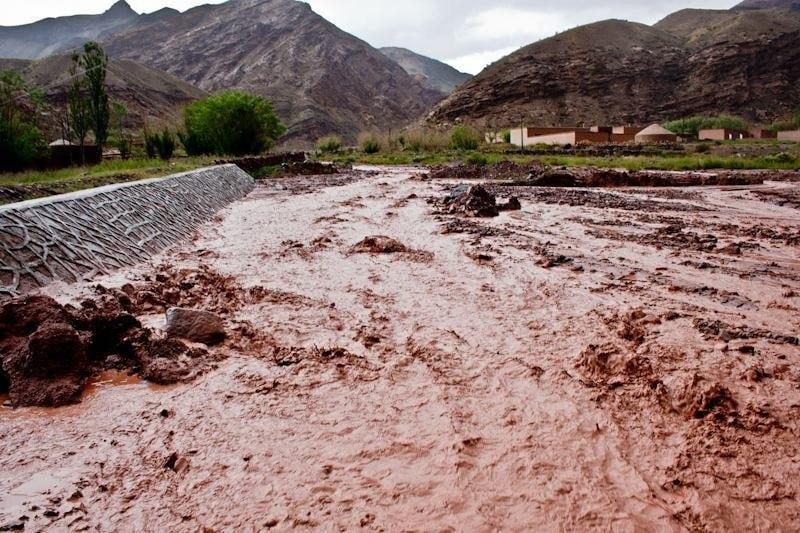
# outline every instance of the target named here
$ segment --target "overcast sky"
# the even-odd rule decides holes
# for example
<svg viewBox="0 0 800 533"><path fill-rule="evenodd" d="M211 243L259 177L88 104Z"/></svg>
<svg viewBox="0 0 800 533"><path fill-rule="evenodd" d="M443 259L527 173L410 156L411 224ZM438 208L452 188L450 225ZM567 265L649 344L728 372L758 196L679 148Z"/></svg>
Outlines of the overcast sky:
<svg viewBox="0 0 800 533"><path fill-rule="evenodd" d="M737 4L738 0L608 0L601 2L590 0L309 0L314 10L343 29L376 46L401 46L444 61L467 73L477 73L490 63L522 46L578 25L610 18L618 18L652 24L672 12L686 7L725 9ZM108 8L114 0L0 0L0 25L19 25L47 17L81 13L99 13ZM127 0L137 12L151 12L166 6L182 10L201 4L222 2L220 0Z"/></svg>

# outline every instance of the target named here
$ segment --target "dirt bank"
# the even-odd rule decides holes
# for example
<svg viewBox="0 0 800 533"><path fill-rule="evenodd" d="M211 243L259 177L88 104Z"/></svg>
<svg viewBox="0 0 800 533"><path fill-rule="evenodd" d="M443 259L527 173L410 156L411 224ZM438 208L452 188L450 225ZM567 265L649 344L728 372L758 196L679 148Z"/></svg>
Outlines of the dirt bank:
<svg viewBox="0 0 800 533"><path fill-rule="evenodd" d="M571 167L549 166L535 161L527 164L518 164L511 162L502 162L490 165L460 164L433 167L425 177L434 180L479 180L508 181L518 185L541 187L676 187L758 185L770 180L775 181L800 181L800 171L744 170L683 171L679 172L650 170L634 171L588 167Z"/></svg>
<svg viewBox="0 0 800 533"><path fill-rule="evenodd" d="M0 409L0 524L24 524L27 529L243 530L288 529L454 530L593 529L644 530L798 530L800 440L800 251L797 208L771 200L794 195L798 184L787 183L728 188L589 190L486 186L500 198L518 197L522 208L485 219L440 208L453 189L452 180L419 180L403 169L383 169L376 173L268 181L201 229L196 238L141 266L80 286L48 287L48 294L79 308L80 302L120 291L130 297L129 313L159 339L167 307L202 309L220 315L229 331L211 368L187 382L160 388L144 382L88 376L81 403L59 409Z"/></svg>

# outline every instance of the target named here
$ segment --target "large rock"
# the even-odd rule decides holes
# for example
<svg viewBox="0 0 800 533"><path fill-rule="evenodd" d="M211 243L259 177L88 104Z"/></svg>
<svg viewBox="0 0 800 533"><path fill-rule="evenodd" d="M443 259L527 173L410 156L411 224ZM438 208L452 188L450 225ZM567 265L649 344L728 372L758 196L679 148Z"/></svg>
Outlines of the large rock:
<svg viewBox="0 0 800 533"><path fill-rule="evenodd" d="M180 338L208 345L215 345L221 343L226 337L226 333L223 320L217 315L211 312L181 308L169 308L166 314L166 333L169 338Z"/></svg>

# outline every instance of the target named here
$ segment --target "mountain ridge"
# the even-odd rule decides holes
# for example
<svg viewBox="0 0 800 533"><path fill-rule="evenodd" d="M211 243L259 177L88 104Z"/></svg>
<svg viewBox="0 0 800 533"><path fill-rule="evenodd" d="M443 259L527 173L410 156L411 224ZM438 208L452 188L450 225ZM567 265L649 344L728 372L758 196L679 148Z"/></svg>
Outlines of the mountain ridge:
<svg viewBox="0 0 800 533"><path fill-rule="evenodd" d="M700 10L681 10L650 26L619 20L601 21L576 28L526 46L494 63L432 108L425 120L426 124L440 127L466 121L490 129L505 128L521 122L540 125L647 124L692 114L731 113L759 122L770 122L788 115L800 98L800 15L788 9Z"/></svg>
<svg viewBox="0 0 800 533"><path fill-rule="evenodd" d="M454 89L472 77L471 75L459 71L446 63L437 60L417 53L402 47L383 47L378 50L397 63L410 75L431 89L447 94L451 93Z"/></svg>
<svg viewBox="0 0 800 533"><path fill-rule="evenodd" d="M258 93L272 101L279 115L289 127L284 143L307 144L324 135L334 133L353 141L362 130L401 127L421 115L444 94L425 87L394 62L362 40L345 32L315 13L309 5L291 0L233 0L222 4L197 7L164 20L133 27L109 37L103 42L110 54L132 59L175 75L209 91L236 88Z"/></svg>

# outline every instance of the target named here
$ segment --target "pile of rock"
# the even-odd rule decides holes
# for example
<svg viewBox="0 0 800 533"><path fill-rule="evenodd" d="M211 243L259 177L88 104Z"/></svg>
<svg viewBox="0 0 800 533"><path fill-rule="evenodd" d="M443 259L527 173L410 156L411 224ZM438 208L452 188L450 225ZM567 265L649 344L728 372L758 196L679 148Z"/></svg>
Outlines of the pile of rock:
<svg viewBox="0 0 800 533"><path fill-rule="evenodd" d="M498 216L501 211L520 210L521 205L517 197L511 197L506 203L498 204L496 197L490 193L481 185L470 185L462 184L453 188L444 201L448 213L487 218Z"/></svg>

